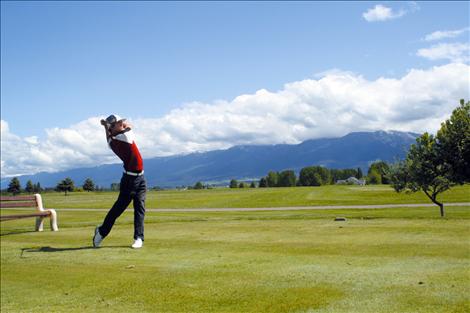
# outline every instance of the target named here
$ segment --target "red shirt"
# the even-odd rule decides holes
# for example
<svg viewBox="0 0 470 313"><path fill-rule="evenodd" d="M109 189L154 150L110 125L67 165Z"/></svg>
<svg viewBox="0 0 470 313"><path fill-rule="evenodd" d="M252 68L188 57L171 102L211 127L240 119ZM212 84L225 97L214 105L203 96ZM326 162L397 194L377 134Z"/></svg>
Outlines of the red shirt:
<svg viewBox="0 0 470 313"><path fill-rule="evenodd" d="M108 140L109 146L113 151L124 163L124 170L137 173L143 171L143 161L134 139L134 134L132 130L128 130L111 137Z"/></svg>

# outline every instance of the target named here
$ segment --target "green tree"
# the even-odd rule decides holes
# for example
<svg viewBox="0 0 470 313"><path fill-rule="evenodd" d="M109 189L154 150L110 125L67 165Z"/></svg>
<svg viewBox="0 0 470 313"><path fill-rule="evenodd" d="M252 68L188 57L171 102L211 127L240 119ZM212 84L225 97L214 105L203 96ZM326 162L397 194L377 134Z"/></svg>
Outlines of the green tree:
<svg viewBox="0 0 470 313"><path fill-rule="evenodd" d="M304 167L306 168L302 168L299 174L299 181L302 186L313 186L313 182L315 173L314 167Z"/></svg>
<svg viewBox="0 0 470 313"><path fill-rule="evenodd" d="M35 192L34 191L34 186L31 180L28 180L26 184L25 191L29 193Z"/></svg>
<svg viewBox="0 0 470 313"><path fill-rule="evenodd" d="M252 181L250 185L250 188L256 188L256 185L254 181Z"/></svg>
<svg viewBox="0 0 470 313"><path fill-rule="evenodd" d="M74 189L74 183L72 179L68 177L66 178L57 184L56 189L58 191L63 191L65 192L65 196L67 196L67 192L72 192Z"/></svg>
<svg viewBox="0 0 470 313"><path fill-rule="evenodd" d="M343 180L347 179L351 177L356 177L357 175L357 170L355 169L330 169L331 181L330 183L334 183L338 181L339 180Z"/></svg>
<svg viewBox="0 0 470 313"><path fill-rule="evenodd" d="M93 180L91 178L87 178L84 183L83 186L83 190L87 191L90 192L88 191L93 191L95 190L95 186Z"/></svg>
<svg viewBox="0 0 470 313"><path fill-rule="evenodd" d="M357 175L355 177L358 179L362 179L363 175L362 169L359 167L357 169Z"/></svg>
<svg viewBox="0 0 470 313"><path fill-rule="evenodd" d="M398 192L406 190L413 192L421 190L428 196L431 201L440 207L440 215L444 217L444 204L437 200L437 196L441 193L449 189L454 183L452 180L452 174L448 166L441 157L437 143L433 136L426 133L417 139L416 143L411 146L409 151L405 160L394 165L390 171L390 177L393 188Z"/></svg>
<svg viewBox="0 0 470 313"><path fill-rule="evenodd" d="M199 190L204 188L203 184L201 183L203 182L198 181L194 186L194 187L192 188L197 189Z"/></svg>
<svg viewBox="0 0 470 313"><path fill-rule="evenodd" d="M380 180L376 183L379 184L389 184L390 182L388 177L389 175L390 170L389 166L386 162L382 161L376 161L370 165L368 172L369 180L371 180L376 179L370 176L375 176L377 172L380 176Z"/></svg>
<svg viewBox="0 0 470 313"><path fill-rule="evenodd" d="M244 182L240 182L239 184L239 188L245 188L245 183Z"/></svg>
<svg viewBox="0 0 470 313"><path fill-rule="evenodd" d="M443 162L446 163L449 169L452 180L457 183L461 184L470 182L470 100L466 104L463 98L460 101L460 106L453 111L451 117L440 125L442 126L437 133L436 137L438 150Z"/></svg>
<svg viewBox="0 0 470 313"><path fill-rule="evenodd" d="M302 186L319 186L323 185L330 184L331 180L331 172L327 168L320 166L312 166L306 167L301 169L299 176L299 181Z"/></svg>
<svg viewBox="0 0 470 313"><path fill-rule="evenodd" d="M276 187L278 186L279 178L279 173L274 171L269 171L268 174L266 178L268 188L269 187Z"/></svg>
<svg viewBox="0 0 470 313"><path fill-rule="evenodd" d="M367 176L367 178L366 180L368 184L382 184L382 177L380 173L379 173L377 169L373 169L371 170L370 170Z"/></svg>
<svg viewBox="0 0 470 313"><path fill-rule="evenodd" d="M238 188L238 184L237 180L233 179L230 181L230 188Z"/></svg>
<svg viewBox="0 0 470 313"><path fill-rule="evenodd" d="M34 192L36 193L40 193L42 190L40 183L38 181L38 183L34 185Z"/></svg>
<svg viewBox="0 0 470 313"><path fill-rule="evenodd" d="M278 186L281 187L294 187L296 184L296 176L294 171L292 170L286 170L279 173L279 177Z"/></svg>
<svg viewBox="0 0 470 313"><path fill-rule="evenodd" d="M9 184L7 191L15 195L19 194L21 191L21 186L18 178L14 177L15 178L12 178Z"/></svg>
<svg viewBox="0 0 470 313"><path fill-rule="evenodd" d="M259 188L263 188L267 187L267 181L265 177L262 177L259 182Z"/></svg>

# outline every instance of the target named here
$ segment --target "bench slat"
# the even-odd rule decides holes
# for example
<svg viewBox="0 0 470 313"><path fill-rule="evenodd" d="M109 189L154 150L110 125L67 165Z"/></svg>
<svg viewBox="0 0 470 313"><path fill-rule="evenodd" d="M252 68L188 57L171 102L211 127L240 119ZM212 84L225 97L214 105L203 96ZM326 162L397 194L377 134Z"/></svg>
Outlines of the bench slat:
<svg viewBox="0 0 470 313"><path fill-rule="evenodd" d="M35 207L37 206L36 202L32 202L30 201L28 202L0 202L0 208L9 208L26 207Z"/></svg>
<svg viewBox="0 0 470 313"><path fill-rule="evenodd" d="M4 196L0 197L0 201L10 201L27 200L36 200L36 197L34 195L30 195L28 196Z"/></svg>
<svg viewBox="0 0 470 313"><path fill-rule="evenodd" d="M46 211L44 212L40 212L32 214L11 215L8 215L0 216L0 221L3 221L17 219L33 217L40 216L49 216L50 214L51 213Z"/></svg>

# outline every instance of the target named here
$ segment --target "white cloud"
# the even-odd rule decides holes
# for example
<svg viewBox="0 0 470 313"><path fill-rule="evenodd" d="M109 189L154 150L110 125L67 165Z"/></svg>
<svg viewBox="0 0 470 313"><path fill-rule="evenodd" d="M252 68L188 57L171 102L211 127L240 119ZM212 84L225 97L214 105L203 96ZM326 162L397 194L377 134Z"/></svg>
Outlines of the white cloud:
<svg viewBox="0 0 470 313"><path fill-rule="evenodd" d="M457 63L470 61L470 43L440 43L427 48L422 48L417 51L417 55L426 58L430 60L449 60Z"/></svg>
<svg viewBox="0 0 470 313"><path fill-rule="evenodd" d="M403 11L397 12L399 13L394 13L392 9L388 7L381 5L376 5L374 8L370 9L366 12L363 13L363 17L366 21L370 22L383 21L391 19L400 17L404 15Z"/></svg>
<svg viewBox="0 0 470 313"><path fill-rule="evenodd" d="M307 139L342 136L352 131L395 130L420 132L429 131L434 132L457 105L460 98L470 99L469 83L469 65L456 63L439 66L424 70L413 69L399 79L380 78L376 80L368 80L357 74L336 70L324 73L321 77L288 83L280 90L275 92L262 89L253 94L241 95L230 101L220 101L213 103L190 103L172 111L160 118L129 119L135 125L136 139L144 158L226 148L240 144L298 143ZM47 136L45 140L19 137L11 132L6 121L1 121L1 175L6 176L96 165L119 161L107 147L103 131L99 123L100 117L93 117L65 129L54 128L46 130Z"/></svg>
<svg viewBox="0 0 470 313"><path fill-rule="evenodd" d="M1 119L1 176L8 176L35 173L41 171L50 171L50 172L72 168L78 166L92 166L115 161L107 149L106 145L104 132L99 124L100 117L95 117L81 122L66 129L52 128L54 129L46 129L47 136L46 140L41 142L36 136L22 138L12 133L7 122Z"/></svg>
<svg viewBox="0 0 470 313"><path fill-rule="evenodd" d="M436 31L432 33L425 36L424 40L427 41L434 41L449 38L453 38L457 37L466 32L470 30L470 28L469 27L457 30L445 31Z"/></svg>
<svg viewBox="0 0 470 313"><path fill-rule="evenodd" d="M419 5L413 1L408 3L408 7L399 9L398 11L394 11L392 8L379 4L363 13L362 15L365 20L369 22L374 22L385 21L402 17L407 14L414 12L420 9Z"/></svg>

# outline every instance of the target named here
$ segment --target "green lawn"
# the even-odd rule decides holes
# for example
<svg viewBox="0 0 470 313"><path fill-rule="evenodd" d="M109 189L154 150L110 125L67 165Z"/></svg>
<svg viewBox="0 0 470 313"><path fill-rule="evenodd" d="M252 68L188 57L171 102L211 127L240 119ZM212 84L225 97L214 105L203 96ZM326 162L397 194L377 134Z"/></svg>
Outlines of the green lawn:
<svg viewBox="0 0 470 313"><path fill-rule="evenodd" d="M399 204L410 203L431 203L429 199L421 192L409 194L405 193L397 193L388 185L370 186L333 186L312 187L237 189L221 188L209 190L193 190L179 191L175 190L163 191L149 191L147 197L147 208L204 208L274 207L297 206L334 205ZM52 208L110 208L117 197L117 192L74 192L65 197L63 193L43 193L45 206ZM445 202L470 202L470 185L453 187L438 198Z"/></svg>
<svg viewBox="0 0 470 313"><path fill-rule="evenodd" d="M439 217L438 208L402 208L367 210L328 210L245 212L149 212L146 218L146 240L142 250L131 250L133 211L124 213L100 249L91 249L91 236L95 227L107 212L61 211L58 205L60 232L33 233L34 219L1 222L1 312L362 312L470 312L470 207L447 207L445 219ZM311 189L290 189L294 194L299 191L299 203L314 192L332 200L320 204L356 204L361 201L365 204L380 203L421 202L419 195L399 195L391 201L369 196L369 192L388 194L382 185L371 191L338 188L338 197L334 199L334 186ZM170 207L170 195L181 195L178 201L191 207L193 197L205 207L229 207L246 206L238 202L221 205L221 194L230 194L232 190L154 192L150 194L162 205L152 207ZM61 198L75 199L76 207L90 207L89 202L105 206L113 203L116 193L98 195L76 194ZM447 194L448 201L468 202L468 186L461 190L456 189ZM276 190L237 190L232 193L245 199L243 203L250 203L250 194L254 192L275 194ZM281 200L266 197L262 203L278 203L280 207L288 205ZM47 195L46 203L60 200L56 194ZM346 216L347 222L333 222L335 216ZM15 212L2 209L2 214Z"/></svg>

